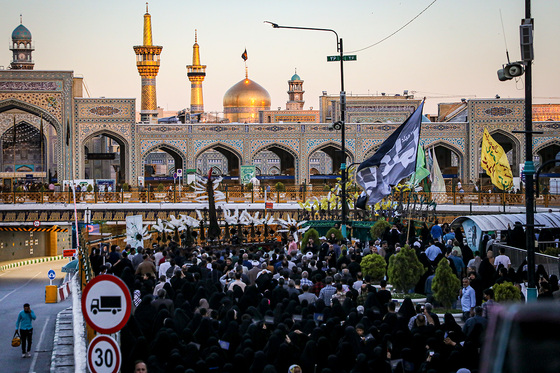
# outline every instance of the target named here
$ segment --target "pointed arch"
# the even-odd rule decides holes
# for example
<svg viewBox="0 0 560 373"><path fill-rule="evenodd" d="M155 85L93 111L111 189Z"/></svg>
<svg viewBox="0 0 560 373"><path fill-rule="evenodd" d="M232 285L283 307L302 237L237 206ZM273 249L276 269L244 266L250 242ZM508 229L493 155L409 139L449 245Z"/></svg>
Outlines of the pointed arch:
<svg viewBox="0 0 560 373"><path fill-rule="evenodd" d="M11 99L1 100L0 103L0 113L13 109L18 109L28 113L42 118L53 126L58 136L61 137L63 130L62 126L59 122L54 115L40 107L17 99L9 98Z"/></svg>
<svg viewBox="0 0 560 373"><path fill-rule="evenodd" d="M312 155L312 154L319 150L324 151L323 149L330 147L334 148L335 149L339 152L341 147L340 143L332 141L328 141L330 142L324 143L315 147L310 151L308 153L308 157L309 159ZM345 150L346 155L347 159L346 164L350 164L355 162L355 157L348 147L346 147Z"/></svg>
<svg viewBox="0 0 560 373"><path fill-rule="evenodd" d="M264 151L270 151L276 154L280 159L280 164L279 173L282 174L291 175L293 172L294 180L295 181L299 180L298 176L299 174L299 157L297 153L292 149L284 144L278 143L269 143L257 149L253 152L251 156L250 163L252 164L255 157L259 152Z"/></svg>
<svg viewBox="0 0 560 373"><path fill-rule="evenodd" d="M521 153L522 147L519 139L510 133L504 130L500 129L494 129L489 132L493 139L497 142L503 147L505 152L507 153L511 150L512 152L510 165L512 173L514 177L519 176L519 169L516 165L520 164L522 158ZM482 136L478 139L477 146L475 149L476 154L474 155L477 169L479 174L483 171L480 164L481 149L483 137ZM503 146L508 144L504 143L504 138L511 143L511 148Z"/></svg>
<svg viewBox="0 0 560 373"><path fill-rule="evenodd" d="M171 144L165 142L161 142L151 147L141 154L141 169L140 171L143 176L145 176L145 166L148 155L153 152L158 150L163 151L170 155L174 160L175 164L174 169L184 169L188 163L187 162L187 157L185 153L177 147Z"/></svg>
<svg viewBox="0 0 560 373"><path fill-rule="evenodd" d="M461 179L465 176L464 169L465 169L464 164L465 155L464 155L463 151L456 146L444 140L438 139L430 143L426 142L423 145L425 149L428 149L440 147L445 149L456 155L458 159L458 168L456 173L458 178ZM438 162L443 174L445 174L446 162L445 160L440 160L438 156ZM449 165L446 166L449 167Z"/></svg>
<svg viewBox="0 0 560 373"><path fill-rule="evenodd" d="M80 172L80 177L84 177L85 171L85 144L89 141L95 137L100 136L105 136L116 141L119 145L121 150L120 152L121 156L120 163L122 170L121 176L123 180L130 180L130 166L131 162L130 151L130 145L127 139L117 132L110 129L103 129L98 131L97 131L90 134L83 139L81 141L79 148L80 165L81 165L79 172Z"/></svg>
<svg viewBox="0 0 560 373"><path fill-rule="evenodd" d="M227 172L222 171L223 174L227 174L231 176L238 176L240 167L243 161L242 155L235 149L229 145L219 141L217 141L199 150L196 154L194 158L194 163L198 168L198 160L204 152L211 150L217 151L223 155L227 159L228 163L228 167Z"/></svg>

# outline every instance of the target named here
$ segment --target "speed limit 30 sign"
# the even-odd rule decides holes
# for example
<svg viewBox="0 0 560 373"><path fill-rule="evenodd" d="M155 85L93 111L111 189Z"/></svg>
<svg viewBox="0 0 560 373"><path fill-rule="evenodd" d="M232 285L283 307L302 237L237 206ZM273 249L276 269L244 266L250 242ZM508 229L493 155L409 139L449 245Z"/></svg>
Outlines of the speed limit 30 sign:
<svg viewBox="0 0 560 373"><path fill-rule="evenodd" d="M98 335L89 344L87 356L87 363L90 373L116 373L120 370L121 362L121 354L117 342L112 337L105 335Z"/></svg>

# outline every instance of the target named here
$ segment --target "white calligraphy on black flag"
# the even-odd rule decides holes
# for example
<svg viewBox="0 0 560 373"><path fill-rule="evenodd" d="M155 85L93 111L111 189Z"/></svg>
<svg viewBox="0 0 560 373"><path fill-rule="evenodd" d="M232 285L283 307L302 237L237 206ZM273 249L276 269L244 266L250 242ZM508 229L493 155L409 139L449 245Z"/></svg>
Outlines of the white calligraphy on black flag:
<svg viewBox="0 0 560 373"><path fill-rule="evenodd" d="M415 112L384 141L376 153L370 158L362 163L358 168L356 179L357 183L365 190L357 204L359 208L364 208L366 203L372 205L378 202L391 193L391 187L396 185L404 178L409 176L416 171L416 154L418 147L422 117L423 101Z"/></svg>

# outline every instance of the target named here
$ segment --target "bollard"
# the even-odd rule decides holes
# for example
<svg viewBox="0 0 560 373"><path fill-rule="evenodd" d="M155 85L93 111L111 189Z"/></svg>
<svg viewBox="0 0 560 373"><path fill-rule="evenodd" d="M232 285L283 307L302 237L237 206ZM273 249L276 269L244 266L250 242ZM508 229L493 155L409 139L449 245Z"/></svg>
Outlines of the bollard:
<svg viewBox="0 0 560 373"><path fill-rule="evenodd" d="M45 291L45 303L57 303L57 298L58 290L57 286L53 285L47 285Z"/></svg>

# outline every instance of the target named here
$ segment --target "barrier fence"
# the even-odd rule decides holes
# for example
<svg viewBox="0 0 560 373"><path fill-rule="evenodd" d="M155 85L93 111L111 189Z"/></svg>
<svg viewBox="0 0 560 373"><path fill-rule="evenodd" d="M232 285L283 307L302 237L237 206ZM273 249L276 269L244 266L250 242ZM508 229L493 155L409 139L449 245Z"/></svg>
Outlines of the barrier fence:
<svg viewBox="0 0 560 373"><path fill-rule="evenodd" d="M108 192L90 191L76 192L77 203L175 203L196 202L197 193L187 188L172 187L171 189L165 190L144 189L132 188L126 191ZM438 204L463 205L508 205L525 206L525 195L521 193L506 193L494 192L490 189L481 192L471 191L450 191L439 193L417 193L418 200L434 201ZM9 204L29 204L33 203L46 204L64 204L73 203L73 193L69 191L14 191L12 192L0 192L0 203ZM287 186L282 190L273 190L266 193L266 202L281 203L294 203L317 199L321 200L329 195L331 189L316 187L312 188L299 186ZM249 189L236 184L231 186L222 186L218 189L223 192L227 203L265 203L265 189ZM542 194L536 200L536 205L543 207L560 207L560 195ZM354 189L349 189L348 198L353 201L357 198L358 191Z"/></svg>
<svg viewBox="0 0 560 373"><path fill-rule="evenodd" d="M498 251L500 247L505 247L505 253L510 259L512 264L512 268L517 269L527 258L527 250L521 249L514 247L498 243L494 243L493 246L495 255L497 255ZM560 258L557 256L553 256L540 253L536 251L535 256L535 265L543 265L546 271L549 276L554 274L560 277Z"/></svg>

